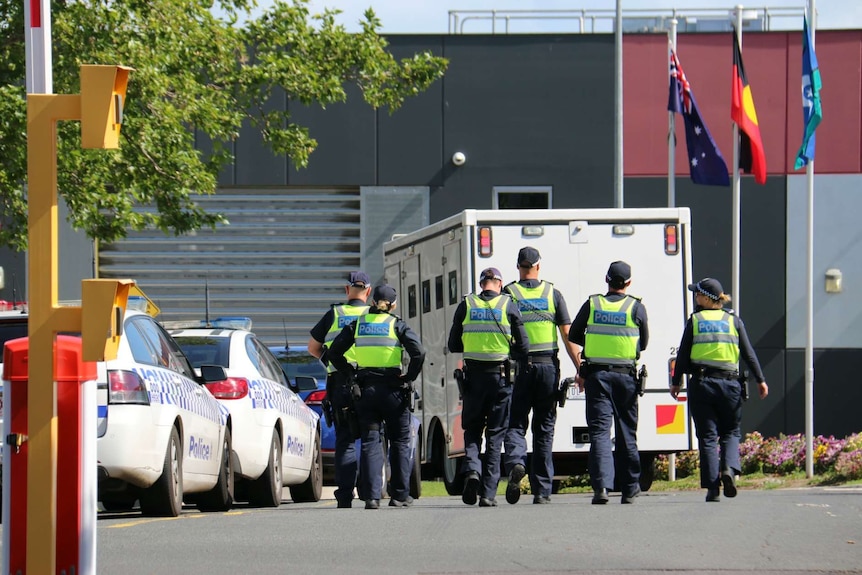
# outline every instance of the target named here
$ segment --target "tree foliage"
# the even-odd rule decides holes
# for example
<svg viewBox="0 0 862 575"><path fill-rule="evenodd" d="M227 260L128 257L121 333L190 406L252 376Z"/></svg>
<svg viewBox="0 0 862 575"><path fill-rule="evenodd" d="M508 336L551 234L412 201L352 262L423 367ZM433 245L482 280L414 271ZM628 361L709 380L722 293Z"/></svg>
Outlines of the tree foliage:
<svg viewBox="0 0 862 575"><path fill-rule="evenodd" d="M230 145L246 122L260 129L264 140L275 153L288 155L297 167L305 167L317 144L306 127L293 123L286 109L274 109L267 102L282 90L291 101L323 105L346 101L346 84L358 85L368 105L396 110L407 97L418 95L445 72L447 60L423 52L397 62L378 33L381 24L369 8L358 33L349 33L337 21L338 10L310 15L306 0L275 0L271 8L253 18L254 0L220 0L215 8L211 0L54 0L52 10L53 74L54 94L79 94L79 65L93 63L126 65L135 69L130 76L119 150L81 150L79 123L63 121L58 128L58 191L69 205L73 226L100 240L111 241L124 237L128 231L152 227L177 235L224 221L221 215L205 212L194 200L195 194L214 194L220 169L233 160ZM0 175L0 205L5 219L0 227L0 243L23 251L27 242L26 161L26 121L23 1L0 0ZM209 142L207 155L195 148L196 137Z"/></svg>

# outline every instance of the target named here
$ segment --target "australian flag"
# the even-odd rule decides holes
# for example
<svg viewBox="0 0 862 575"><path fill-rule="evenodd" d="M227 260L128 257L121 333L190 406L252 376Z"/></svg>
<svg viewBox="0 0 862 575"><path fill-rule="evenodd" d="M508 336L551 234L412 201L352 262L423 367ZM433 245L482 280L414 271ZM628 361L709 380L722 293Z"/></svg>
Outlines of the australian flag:
<svg viewBox="0 0 862 575"><path fill-rule="evenodd" d="M682 115L684 120L690 173L692 181L698 184L724 186L730 185L727 167L722 155L701 117L689 83L680 64L675 51L671 50L668 110Z"/></svg>

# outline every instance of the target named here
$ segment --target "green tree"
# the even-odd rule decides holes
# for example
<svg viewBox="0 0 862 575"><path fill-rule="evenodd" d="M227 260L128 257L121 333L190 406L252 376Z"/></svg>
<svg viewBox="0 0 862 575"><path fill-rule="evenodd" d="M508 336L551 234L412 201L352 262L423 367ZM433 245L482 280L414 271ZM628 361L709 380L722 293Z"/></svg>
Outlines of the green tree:
<svg viewBox="0 0 862 575"><path fill-rule="evenodd" d="M176 235L225 221L221 215L206 212L194 202L194 195L215 193L219 170L233 159L229 145L246 121L261 130L264 140L275 153L288 155L297 167L305 167L317 144L305 127L292 122L287 111L266 106L272 95L284 91L290 100L324 106L346 100L345 85L358 85L368 105L396 110L407 97L419 94L444 73L448 61L425 52L397 61L387 49L387 41L377 34L381 24L371 10L366 11L360 33L348 33L336 20L336 9L312 16L305 0L278 0L258 17L252 17L253 0L219 0L216 12L212 0L54 0L52 9L54 93L79 93L79 65L87 63L128 65L134 68L129 83L119 151L81 150L78 122L60 123L58 151L58 190L70 207L72 226L106 242L124 237L128 231L151 226ZM26 110L24 80L23 0L0 0L0 169L0 205L5 219L0 229L0 243L23 251L27 243L26 162ZM195 136L209 139L212 151L205 155L195 148Z"/></svg>

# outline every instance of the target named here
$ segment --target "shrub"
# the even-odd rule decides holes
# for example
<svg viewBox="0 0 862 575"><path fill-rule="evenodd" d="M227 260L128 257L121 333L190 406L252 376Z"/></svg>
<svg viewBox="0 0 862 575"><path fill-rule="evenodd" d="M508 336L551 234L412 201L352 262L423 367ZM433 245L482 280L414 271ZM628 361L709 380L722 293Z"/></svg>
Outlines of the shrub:
<svg viewBox="0 0 862 575"><path fill-rule="evenodd" d="M846 442L844 439L837 439L832 436L827 437L819 436L813 439L813 452L814 468L816 473L823 473L831 470L834 466L838 457L844 449Z"/></svg>
<svg viewBox="0 0 862 575"><path fill-rule="evenodd" d="M839 454L836 459L834 466L836 473L849 480L858 479L862 479L862 449L857 449L853 451L846 451Z"/></svg>
<svg viewBox="0 0 862 575"><path fill-rule="evenodd" d="M740 445L740 455L741 473L746 474L755 473L761 470L762 462L761 457L761 451L764 441L763 437L759 432L755 431L746 435L743 442Z"/></svg>
<svg viewBox="0 0 862 575"><path fill-rule="evenodd" d="M763 471L767 473L774 473L782 475L791 473L804 466L805 462L805 440L802 434L786 436L782 433L779 437L766 439L761 447L761 454L759 458L762 464Z"/></svg>

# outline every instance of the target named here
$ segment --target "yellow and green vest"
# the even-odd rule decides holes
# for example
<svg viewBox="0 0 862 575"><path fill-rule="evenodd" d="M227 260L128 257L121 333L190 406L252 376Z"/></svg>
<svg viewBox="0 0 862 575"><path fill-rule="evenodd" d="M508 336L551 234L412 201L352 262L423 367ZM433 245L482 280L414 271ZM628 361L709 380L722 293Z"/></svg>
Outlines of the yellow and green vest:
<svg viewBox="0 0 862 575"><path fill-rule="evenodd" d="M510 297L502 294L488 301L483 300L473 293L465 297L466 313L463 323L462 341L464 349L463 355L464 359L489 362L501 362L507 359L510 353L511 327L506 310Z"/></svg>
<svg viewBox="0 0 862 575"><path fill-rule="evenodd" d="M379 368L402 367L402 347L395 331L395 325L397 318L387 313L366 313L357 320L354 335L354 341L353 354L358 368Z"/></svg>
<svg viewBox="0 0 862 575"><path fill-rule="evenodd" d="M553 283L542 281L535 287L529 288L517 283L509 284L506 288L518 305L529 341L529 349L530 353L543 352L556 352L558 348L557 327L554 321L556 314L553 292Z"/></svg>
<svg viewBox="0 0 862 575"><path fill-rule="evenodd" d="M585 339L584 356L590 363L626 366L634 365L639 354L639 329L634 320L633 309L637 298L627 296L617 301L612 302L602 295L594 295L589 298L590 310Z"/></svg>
<svg viewBox="0 0 862 575"><path fill-rule="evenodd" d="M739 364L739 335L732 317L727 311L720 310L703 310L692 315L693 336L690 360L692 364L707 367L729 371L737 371Z"/></svg>
<svg viewBox="0 0 862 575"><path fill-rule="evenodd" d="M329 346L345 326L355 321L369 310L369 306L365 305L359 306L355 306L347 304L332 305L333 321L331 326L325 337L325 343ZM349 363L355 363L354 348L352 347L345 352L344 357ZM327 366L327 372L332 373L337 370L330 362Z"/></svg>

